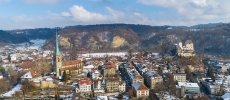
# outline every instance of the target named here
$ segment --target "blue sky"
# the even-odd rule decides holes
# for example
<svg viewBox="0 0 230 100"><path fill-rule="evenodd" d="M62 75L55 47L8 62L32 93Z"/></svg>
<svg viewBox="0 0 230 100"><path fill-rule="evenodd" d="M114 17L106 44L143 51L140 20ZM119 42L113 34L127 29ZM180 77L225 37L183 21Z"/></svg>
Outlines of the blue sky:
<svg viewBox="0 0 230 100"><path fill-rule="evenodd" d="M184 25L189 26L197 24L222 22L226 23L230 21L230 11L229 7L230 3L226 0L220 2L220 0L0 0L0 29L6 30L13 29L37 28L48 27L52 28L55 27L63 27L73 25L103 24L117 23L138 24L142 24L155 26L164 25Z"/></svg>

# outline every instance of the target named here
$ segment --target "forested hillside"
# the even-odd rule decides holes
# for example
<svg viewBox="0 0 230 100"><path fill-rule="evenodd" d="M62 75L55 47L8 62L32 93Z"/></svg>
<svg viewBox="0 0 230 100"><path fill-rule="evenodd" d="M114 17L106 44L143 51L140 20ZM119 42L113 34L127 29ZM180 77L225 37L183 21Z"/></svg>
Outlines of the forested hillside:
<svg viewBox="0 0 230 100"><path fill-rule="evenodd" d="M196 25L192 27L178 26L179 27L173 26L153 26L145 25L123 24L110 24L88 25L84 25L70 26L60 29L52 28L54 29L48 28L41 28L33 29L17 30L7 31L12 34L6 34L8 32L1 31L7 38L3 38L3 34L0 34L1 36L0 41L5 42L11 42L13 43L26 41L29 39L47 39L46 44L42 47L45 49L53 49L54 43L54 35L58 30L59 38L59 42L61 49L67 50L84 49L97 52L100 51L126 51L131 48L135 50L145 50L157 52L163 51L168 52L173 49L178 42L181 41L185 42L187 39L191 39L194 43L196 53L218 53L216 54L226 53L230 54L230 24L224 24L219 23L215 24L205 25L207 24ZM17 39L17 37L25 37L24 38Z"/></svg>

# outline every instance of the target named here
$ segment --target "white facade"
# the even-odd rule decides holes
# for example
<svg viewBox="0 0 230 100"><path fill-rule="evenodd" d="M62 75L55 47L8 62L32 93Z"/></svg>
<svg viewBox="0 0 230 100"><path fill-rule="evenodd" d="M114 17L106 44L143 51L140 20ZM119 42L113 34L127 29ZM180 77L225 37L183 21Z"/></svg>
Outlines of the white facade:
<svg viewBox="0 0 230 100"><path fill-rule="evenodd" d="M181 88L181 86L184 86L184 93L187 94L191 94L195 93L196 94L200 93L200 88L198 84L196 83L182 82L178 82L177 88Z"/></svg>
<svg viewBox="0 0 230 100"><path fill-rule="evenodd" d="M98 70L94 70L92 73L92 79L98 79L100 75L100 72Z"/></svg>
<svg viewBox="0 0 230 100"><path fill-rule="evenodd" d="M123 83L119 85L119 91L121 92L125 92L126 88L126 85L124 81Z"/></svg>
<svg viewBox="0 0 230 100"><path fill-rule="evenodd" d="M188 74L182 73L175 73L174 75L173 73L174 80L175 80L179 82L186 82L186 75Z"/></svg>
<svg viewBox="0 0 230 100"><path fill-rule="evenodd" d="M84 84L86 83L80 85L79 83L79 88L81 92L90 92L91 90L91 84Z"/></svg>

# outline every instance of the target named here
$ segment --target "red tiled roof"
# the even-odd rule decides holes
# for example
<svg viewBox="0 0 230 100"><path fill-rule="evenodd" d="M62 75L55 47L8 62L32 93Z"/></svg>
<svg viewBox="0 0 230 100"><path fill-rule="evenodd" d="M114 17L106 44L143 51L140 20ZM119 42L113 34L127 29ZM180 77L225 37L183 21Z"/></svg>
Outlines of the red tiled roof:
<svg viewBox="0 0 230 100"><path fill-rule="evenodd" d="M41 76L41 74L32 69L30 71L33 79L34 78Z"/></svg>
<svg viewBox="0 0 230 100"><path fill-rule="evenodd" d="M115 64L111 62L108 62L105 66L104 68L106 69L115 68L116 68Z"/></svg>
<svg viewBox="0 0 230 100"><path fill-rule="evenodd" d="M141 76L135 76L134 79L143 79L143 77Z"/></svg>
<svg viewBox="0 0 230 100"><path fill-rule="evenodd" d="M80 68L76 67L69 67L65 68L61 68L60 70L64 71L65 70L78 70Z"/></svg>
<svg viewBox="0 0 230 100"><path fill-rule="evenodd" d="M78 84L81 85L85 84L90 85L92 84L91 80L82 80L78 81Z"/></svg>
<svg viewBox="0 0 230 100"><path fill-rule="evenodd" d="M148 89L143 83L139 83L141 84L138 89L139 90L144 90Z"/></svg>
<svg viewBox="0 0 230 100"><path fill-rule="evenodd" d="M68 61L62 62L62 66L66 66L70 65L79 64L83 62L80 60L72 60Z"/></svg>
<svg viewBox="0 0 230 100"><path fill-rule="evenodd" d="M27 68L31 68L33 65L34 64L30 61L26 61L28 62L22 62L22 64L20 64L19 68L26 69Z"/></svg>

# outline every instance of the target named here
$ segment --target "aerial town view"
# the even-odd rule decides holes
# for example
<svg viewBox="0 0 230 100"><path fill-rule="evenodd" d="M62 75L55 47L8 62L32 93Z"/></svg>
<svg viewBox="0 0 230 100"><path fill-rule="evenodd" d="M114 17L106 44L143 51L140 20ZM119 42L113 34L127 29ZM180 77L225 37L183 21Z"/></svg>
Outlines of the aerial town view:
<svg viewBox="0 0 230 100"><path fill-rule="evenodd" d="M226 1L212 0L0 0L0 100L230 100L230 10L229 8L230 2Z"/></svg>

